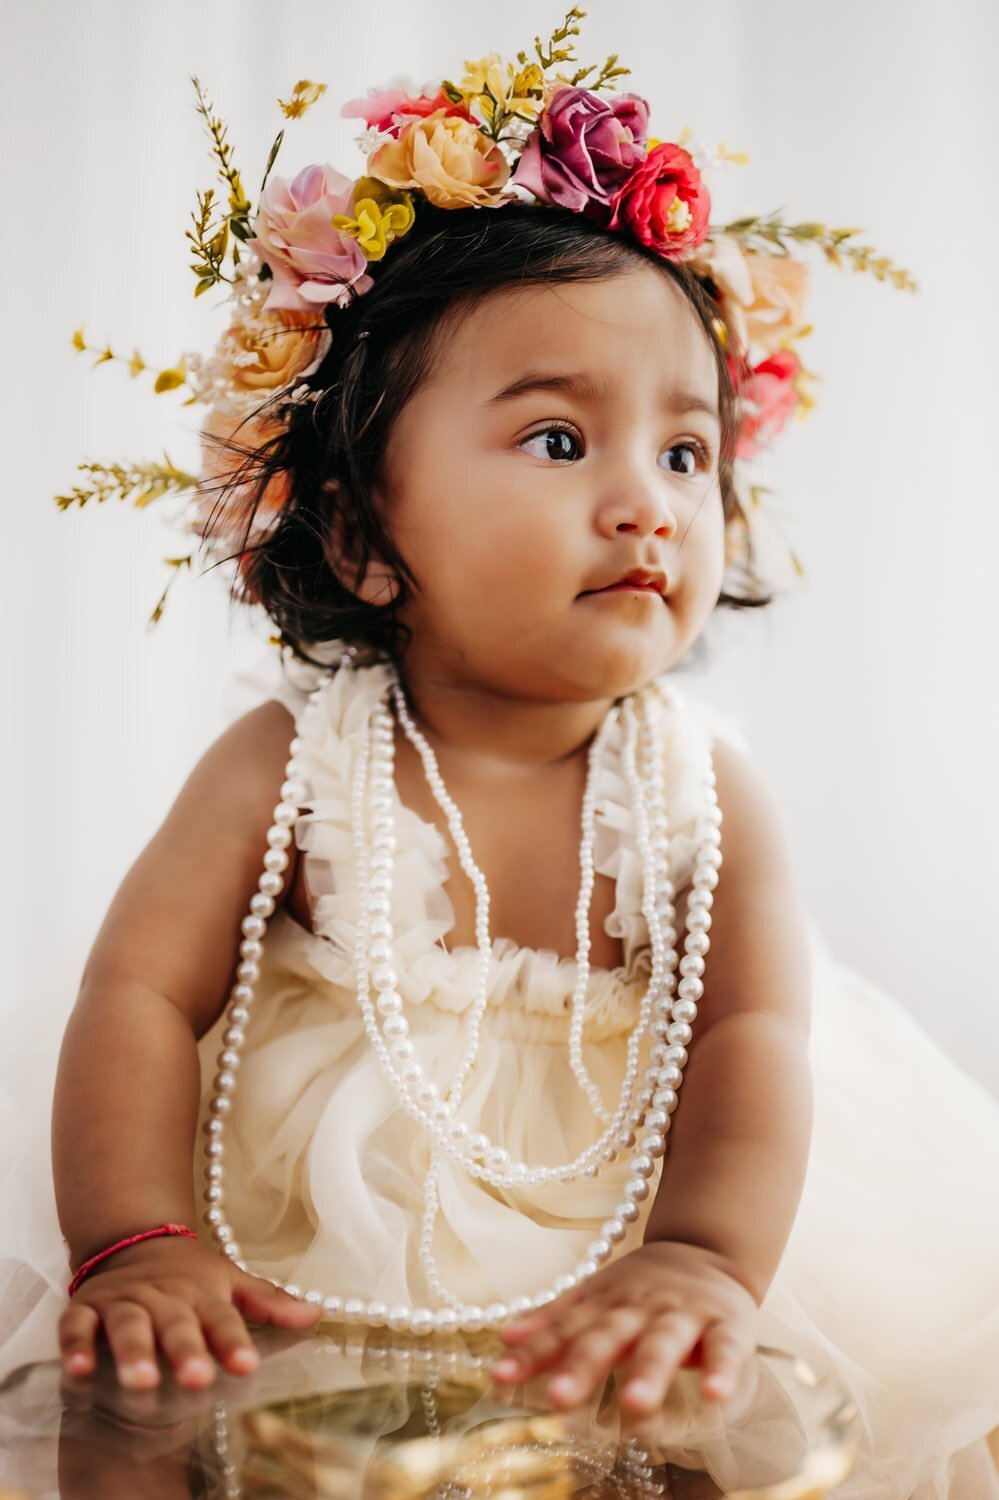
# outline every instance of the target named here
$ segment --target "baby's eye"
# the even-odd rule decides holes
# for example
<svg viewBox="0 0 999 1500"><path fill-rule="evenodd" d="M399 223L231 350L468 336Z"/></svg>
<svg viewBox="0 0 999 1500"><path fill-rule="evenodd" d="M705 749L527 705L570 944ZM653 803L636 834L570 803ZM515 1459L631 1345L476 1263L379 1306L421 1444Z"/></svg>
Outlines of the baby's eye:
<svg viewBox="0 0 999 1500"><path fill-rule="evenodd" d="M579 448L579 438L571 427L553 424L530 435L518 445L528 451L527 445L544 440L544 450L536 449L531 456L551 459L557 462L571 461L578 454L571 450ZM712 455L705 445L698 440L676 443L663 451L670 454L685 450L694 456L693 466L671 471L678 472L685 477L692 477L697 471L698 465L706 469L710 467Z"/></svg>
<svg viewBox="0 0 999 1500"><path fill-rule="evenodd" d="M679 472L688 477L692 477L697 471L698 463L706 468L710 467L711 455L705 445L697 440L680 442L663 451L670 454L685 450L694 455L693 467L674 472Z"/></svg>
<svg viewBox="0 0 999 1500"><path fill-rule="evenodd" d="M530 455L536 457L545 457L558 461L565 461L575 456L568 450L574 445L578 445L578 439L571 429L557 425L552 425L534 433L523 439L519 446L524 447L541 439L547 440L544 451L536 450Z"/></svg>

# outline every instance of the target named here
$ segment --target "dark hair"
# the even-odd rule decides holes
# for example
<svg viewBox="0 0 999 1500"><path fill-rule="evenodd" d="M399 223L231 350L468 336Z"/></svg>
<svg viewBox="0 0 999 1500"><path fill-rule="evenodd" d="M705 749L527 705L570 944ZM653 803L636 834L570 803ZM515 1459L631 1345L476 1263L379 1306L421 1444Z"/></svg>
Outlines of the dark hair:
<svg viewBox="0 0 999 1500"><path fill-rule="evenodd" d="M759 607L773 602L756 574L747 515L732 481L738 422L737 400L719 333L719 309L706 285L680 263L664 260L637 242L572 211L519 202L496 209L442 210L417 196L415 225L381 260L367 265L375 285L341 307L331 303L326 311L333 342L319 367L307 378L311 399L290 402L283 392L255 412L255 417L277 412L282 424L275 437L256 448L226 442L244 460L234 479L250 497L232 600L262 605L296 656L314 662L308 647L338 639L398 660L410 633L396 613L416 579L390 539L375 500L393 422L431 369L444 320L478 297L499 288L604 280L650 261L687 295L716 359L722 434L718 468L726 527L730 561L744 587L738 593L720 592L717 605L733 608ZM397 573L402 586L391 603L373 606L357 597L338 574L336 537L350 539L354 564L362 573L374 548ZM250 546L248 540L264 489L278 478L288 489L271 532ZM224 491L217 510L224 515Z"/></svg>

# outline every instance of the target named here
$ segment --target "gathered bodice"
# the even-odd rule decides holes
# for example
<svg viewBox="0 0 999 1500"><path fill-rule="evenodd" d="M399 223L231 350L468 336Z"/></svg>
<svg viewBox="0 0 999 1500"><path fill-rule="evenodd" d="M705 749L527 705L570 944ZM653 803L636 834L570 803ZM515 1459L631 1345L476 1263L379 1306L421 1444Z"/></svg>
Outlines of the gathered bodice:
<svg viewBox="0 0 999 1500"><path fill-rule="evenodd" d="M378 663L326 673L296 664L299 681L275 693L294 715L301 748L297 755L310 794L303 802L295 828L312 920L311 932L284 910L272 918L264 950L278 963L310 967L344 1006L356 1011L353 945L359 906L351 818L351 784L370 714L385 695L390 677L386 666ZM445 887L455 854L439 829L402 802L393 788L397 843L391 919L399 990L409 1013L426 1006L458 1015L470 1005L476 992L479 958L477 948L446 944L454 925L454 909ZM633 1027L650 968L649 934L642 910L642 872L634 815L622 761L624 730L619 717L607 736L605 754L596 764L594 868L613 882L614 904L603 924L608 935L619 940L624 961L614 969L591 968L586 994L586 1029L592 1040ZM663 692L656 682L644 690L653 694L662 748L672 876L678 895L690 880L704 774L713 736L719 733L743 745L742 733L718 711L688 693ZM521 945L502 935L492 941L487 1018L495 1033L536 1041L561 1039L567 1033L569 1000L578 974L576 959ZM304 706L318 686L316 712L306 716Z"/></svg>

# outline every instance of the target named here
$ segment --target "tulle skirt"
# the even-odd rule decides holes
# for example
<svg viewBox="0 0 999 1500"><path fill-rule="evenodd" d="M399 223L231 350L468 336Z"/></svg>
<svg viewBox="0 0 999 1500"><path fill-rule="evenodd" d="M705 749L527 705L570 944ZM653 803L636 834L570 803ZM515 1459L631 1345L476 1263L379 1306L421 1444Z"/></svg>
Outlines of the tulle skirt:
<svg viewBox="0 0 999 1500"><path fill-rule="evenodd" d="M813 981L812 1069L816 1088L813 1138L803 1197L783 1258L761 1310L760 1342L801 1354L818 1373L834 1372L860 1413L860 1446L852 1476L834 1491L838 1500L999 1500L999 1472L987 1438L999 1425L999 1196L993 1191L999 1150L999 1105L951 1060L895 998L835 960L810 922ZM284 1003L298 1010L298 1026L264 1025L240 1086L248 1102L239 1137L243 1166L230 1164L229 1210L251 1269L391 1301L418 1301L420 1211L427 1144L396 1111L355 1017L330 1015L308 982L307 935L289 921L273 952L285 975ZM67 1268L53 1200L47 1117L58 1041L50 1032L20 1045L6 1068L4 1166L0 1179L0 1377L23 1362L57 1357L56 1322L65 1302ZM545 1285L576 1258L614 1193L604 1174L514 1206L449 1171L445 1163L435 1253L444 1282L467 1300L486 1302ZM484 1044L472 1080L484 1128L533 1161L575 1151L592 1136L593 1121L561 1047L552 1046L527 1016ZM461 1015L436 1007L413 1035L432 1074L448 1077L462 1052ZM583 1055L608 1098L623 1067L624 1039L610 1035ZM780 1468L782 1427L767 1423L759 1429L760 1450ZM705 1452L705 1468L724 1484L724 1451ZM219 1038L210 1032L201 1042L207 1080ZM282 993L272 985L270 1000L279 1012ZM550 1104L561 1101L554 1135Z"/></svg>

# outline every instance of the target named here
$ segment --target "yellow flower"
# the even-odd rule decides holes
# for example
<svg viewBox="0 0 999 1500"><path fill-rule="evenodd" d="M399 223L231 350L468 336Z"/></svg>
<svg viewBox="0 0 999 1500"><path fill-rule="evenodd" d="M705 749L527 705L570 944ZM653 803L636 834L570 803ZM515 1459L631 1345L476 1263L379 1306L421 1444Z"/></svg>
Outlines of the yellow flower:
<svg viewBox="0 0 999 1500"><path fill-rule="evenodd" d="M286 101L278 99L279 106L287 119L300 117L327 91L327 85L323 83L317 83L307 80L300 80L295 84L290 100Z"/></svg>
<svg viewBox="0 0 999 1500"><path fill-rule="evenodd" d="M414 223L415 214L410 193L390 189L374 177L364 176L357 180L354 187L354 217L340 214L333 216L332 224L340 233L356 239L367 260L381 260L390 243L406 234Z"/></svg>
<svg viewBox="0 0 999 1500"><path fill-rule="evenodd" d="M407 126L398 139L386 142L373 153L368 163L369 173L390 187L419 190L436 206L444 208L491 205L497 202L510 175L510 168L500 148L471 122L440 109Z"/></svg>
<svg viewBox="0 0 999 1500"><path fill-rule="evenodd" d="M530 94L529 90L543 88L543 71L535 64L529 64L518 72L511 63L504 65L500 55L494 52L476 61L465 60L466 73L459 87L468 102L474 100L487 123L492 125L495 115L495 102L499 104L503 114L517 112L535 119L542 102Z"/></svg>

